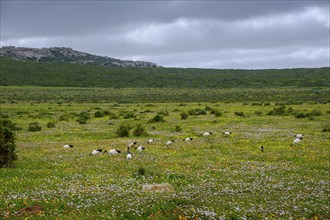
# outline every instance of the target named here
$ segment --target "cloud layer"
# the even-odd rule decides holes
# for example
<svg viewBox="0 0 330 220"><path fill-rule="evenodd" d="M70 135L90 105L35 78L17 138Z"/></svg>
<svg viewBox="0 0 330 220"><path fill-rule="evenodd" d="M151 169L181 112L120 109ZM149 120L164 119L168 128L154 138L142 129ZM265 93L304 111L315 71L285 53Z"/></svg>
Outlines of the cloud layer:
<svg viewBox="0 0 330 220"><path fill-rule="evenodd" d="M11 45L26 47L38 47L65 46L82 51L122 59L151 61L163 66L211 68L243 68L247 69L309 67L330 66L329 1L196 1L1 1L1 46Z"/></svg>

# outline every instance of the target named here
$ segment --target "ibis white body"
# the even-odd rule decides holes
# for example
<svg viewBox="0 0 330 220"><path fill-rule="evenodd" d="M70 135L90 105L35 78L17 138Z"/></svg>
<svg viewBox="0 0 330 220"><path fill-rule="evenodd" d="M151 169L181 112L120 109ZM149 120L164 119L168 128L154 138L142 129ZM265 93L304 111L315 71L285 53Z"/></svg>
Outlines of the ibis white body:
<svg viewBox="0 0 330 220"><path fill-rule="evenodd" d="M193 138L189 137L187 138L185 138L184 141L189 142L193 140Z"/></svg>
<svg viewBox="0 0 330 220"><path fill-rule="evenodd" d="M174 140L170 140L168 141L167 141L166 145L168 146L173 144L174 142Z"/></svg>
<svg viewBox="0 0 330 220"><path fill-rule="evenodd" d="M296 134L295 137L299 139L303 139L301 138L305 137L301 134Z"/></svg>
<svg viewBox="0 0 330 220"><path fill-rule="evenodd" d="M73 145L69 145L67 144L62 147L67 149L68 148L73 148Z"/></svg>
<svg viewBox="0 0 330 220"><path fill-rule="evenodd" d="M91 155L89 156L96 155L102 152L102 149L97 149L91 152L93 153L89 154Z"/></svg>
<svg viewBox="0 0 330 220"><path fill-rule="evenodd" d="M201 135L205 136L209 136L213 133L211 132L205 132Z"/></svg>
<svg viewBox="0 0 330 220"><path fill-rule="evenodd" d="M222 133L226 136L228 136L232 133L230 131L226 131Z"/></svg>
<svg viewBox="0 0 330 220"><path fill-rule="evenodd" d="M121 151L116 149L109 149L111 150L106 151L108 150L104 151L104 154L107 153L110 155L117 155L121 153Z"/></svg>
<svg viewBox="0 0 330 220"><path fill-rule="evenodd" d="M298 144L302 141L301 140L300 138L296 138L293 142L293 144Z"/></svg>
<svg viewBox="0 0 330 220"><path fill-rule="evenodd" d="M136 147L135 149L140 152L141 152L146 149L142 146L138 146L140 147Z"/></svg>
<svg viewBox="0 0 330 220"><path fill-rule="evenodd" d="M153 139L149 139L147 142L147 144L151 144L155 142L154 141Z"/></svg>
<svg viewBox="0 0 330 220"><path fill-rule="evenodd" d="M127 160L131 160L132 158L132 154L130 153L128 153L126 157Z"/></svg>

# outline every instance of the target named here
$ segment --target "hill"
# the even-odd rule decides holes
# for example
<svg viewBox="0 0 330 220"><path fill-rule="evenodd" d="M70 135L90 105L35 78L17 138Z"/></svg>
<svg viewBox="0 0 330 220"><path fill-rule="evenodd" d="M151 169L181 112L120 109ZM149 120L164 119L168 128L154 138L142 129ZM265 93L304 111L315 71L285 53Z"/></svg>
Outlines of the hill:
<svg viewBox="0 0 330 220"><path fill-rule="evenodd" d="M154 68L148 67L144 68L130 67L124 68L95 65L85 65L68 63L48 62L40 62L20 60L16 60L6 57L0 57L0 85L7 86L41 86L72 87L91 87L114 88L217 88L268 88L295 87L299 88L320 87L330 87L330 67L318 68L278 69L256 70L235 70L213 69L195 69L173 68Z"/></svg>
<svg viewBox="0 0 330 220"><path fill-rule="evenodd" d="M40 48L42 49L34 48L27 48L21 47L8 46L0 48L0 56L11 57L18 60L31 60L39 62L51 62L70 63L74 63L90 65L112 66L123 67L155 67L158 66L154 63L142 61L126 61L112 58L108 57L94 55L74 50L70 48L64 47Z"/></svg>

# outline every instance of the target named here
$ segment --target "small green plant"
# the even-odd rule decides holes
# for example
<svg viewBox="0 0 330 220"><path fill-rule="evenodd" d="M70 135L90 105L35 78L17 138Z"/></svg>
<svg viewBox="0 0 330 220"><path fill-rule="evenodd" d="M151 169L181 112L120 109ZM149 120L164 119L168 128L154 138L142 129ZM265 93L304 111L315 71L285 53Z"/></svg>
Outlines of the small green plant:
<svg viewBox="0 0 330 220"><path fill-rule="evenodd" d="M206 115L207 113L207 111L203 109L197 108L192 109L188 110L188 115L198 116L199 115Z"/></svg>
<svg viewBox="0 0 330 220"><path fill-rule="evenodd" d="M180 113L180 116L182 120L186 120L188 118L188 114L184 112Z"/></svg>
<svg viewBox="0 0 330 220"><path fill-rule="evenodd" d="M30 123L29 124L28 131L33 132L40 131L42 129L38 122L32 122Z"/></svg>
<svg viewBox="0 0 330 220"><path fill-rule="evenodd" d="M126 119L135 118L136 117L134 113L135 112L127 112L123 113L123 118Z"/></svg>
<svg viewBox="0 0 330 220"><path fill-rule="evenodd" d="M50 122L48 123L47 124L47 128L54 128L55 127L55 123L54 122Z"/></svg>
<svg viewBox="0 0 330 220"><path fill-rule="evenodd" d="M76 121L80 124L87 124L87 122L91 117L90 118L90 113L85 111L82 112L78 114L78 119Z"/></svg>
<svg viewBox="0 0 330 220"><path fill-rule="evenodd" d="M119 115L118 117L115 113L111 113L111 112L107 115L109 115L109 120L118 119L119 119Z"/></svg>
<svg viewBox="0 0 330 220"><path fill-rule="evenodd" d="M117 128L116 132L115 132L118 137L129 137L130 130L133 128L129 125L127 124L123 124L121 125Z"/></svg>
<svg viewBox="0 0 330 220"><path fill-rule="evenodd" d="M244 115L245 117L244 112L235 112L236 117L237 116L244 117Z"/></svg>
<svg viewBox="0 0 330 220"><path fill-rule="evenodd" d="M274 115L272 116L285 115L286 113L286 106L283 105L277 108L274 108L274 109L267 113L267 115Z"/></svg>
<svg viewBox="0 0 330 220"><path fill-rule="evenodd" d="M178 125L176 125L174 131L177 132L181 132L182 130L182 128Z"/></svg>
<svg viewBox="0 0 330 220"><path fill-rule="evenodd" d="M104 111L96 111L94 114L95 119L96 118L105 116L105 115Z"/></svg>
<svg viewBox="0 0 330 220"><path fill-rule="evenodd" d="M143 136L147 136L147 133L144 127L140 124L139 124L134 128L133 133L133 135L137 137Z"/></svg>
<svg viewBox="0 0 330 220"><path fill-rule="evenodd" d="M157 115L153 117L153 118L149 120L149 123L152 123L165 122L164 117L162 115L158 114Z"/></svg>
<svg viewBox="0 0 330 220"><path fill-rule="evenodd" d="M0 124L0 168L3 167L12 167L14 166L13 162L17 159L16 151L15 136L11 127L6 126L12 123L11 121L5 120L8 122L1 121Z"/></svg>
<svg viewBox="0 0 330 220"><path fill-rule="evenodd" d="M322 132L330 132L330 124L329 124L325 126L322 130Z"/></svg>
<svg viewBox="0 0 330 220"><path fill-rule="evenodd" d="M145 175L146 173L146 169L143 167L139 167L137 174L141 176Z"/></svg>

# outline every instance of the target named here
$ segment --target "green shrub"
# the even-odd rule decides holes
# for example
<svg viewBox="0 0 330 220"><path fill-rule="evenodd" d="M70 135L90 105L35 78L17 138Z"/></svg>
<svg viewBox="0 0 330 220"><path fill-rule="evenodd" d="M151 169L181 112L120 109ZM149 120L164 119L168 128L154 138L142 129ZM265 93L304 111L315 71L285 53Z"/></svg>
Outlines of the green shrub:
<svg viewBox="0 0 330 220"><path fill-rule="evenodd" d="M48 123L47 124L47 128L54 128L55 127L55 123L54 122L50 122Z"/></svg>
<svg viewBox="0 0 330 220"><path fill-rule="evenodd" d="M78 119L76 121L80 124L87 124L87 122L91 117L89 112L84 111L78 114Z"/></svg>
<svg viewBox="0 0 330 220"><path fill-rule="evenodd" d="M122 114L124 119L136 118L135 117L135 116L134 112L125 112L123 113Z"/></svg>
<svg viewBox="0 0 330 220"><path fill-rule="evenodd" d="M207 114L206 110L198 108L194 108L196 109L192 109L188 110L188 115L198 116L199 115L206 115Z"/></svg>
<svg viewBox="0 0 330 220"><path fill-rule="evenodd" d="M280 115L285 115L286 113L286 107L283 105L277 108L275 108L266 114L270 115L275 115L273 116Z"/></svg>
<svg viewBox="0 0 330 220"><path fill-rule="evenodd" d="M38 122L33 122L29 123L28 131L33 132L40 131L41 129L41 127Z"/></svg>
<svg viewBox="0 0 330 220"><path fill-rule="evenodd" d="M132 128L130 125L126 124L124 124L120 125L117 129L116 132L115 132L118 137L129 137L129 133Z"/></svg>
<svg viewBox="0 0 330 220"><path fill-rule="evenodd" d="M174 131L177 132L181 132L182 130L182 128L178 125L176 125Z"/></svg>
<svg viewBox="0 0 330 220"><path fill-rule="evenodd" d="M308 117L308 115L304 113L300 112L301 113L296 113L295 116L297 118L304 118Z"/></svg>
<svg viewBox="0 0 330 220"><path fill-rule="evenodd" d="M184 120L188 118L188 114L184 112L180 113L181 120L182 119Z"/></svg>
<svg viewBox="0 0 330 220"><path fill-rule="evenodd" d="M104 111L98 111L94 113L94 117L96 118L99 117L103 117L105 115Z"/></svg>
<svg viewBox="0 0 330 220"><path fill-rule="evenodd" d="M325 126L322 130L322 132L330 132L330 124L329 124Z"/></svg>
<svg viewBox="0 0 330 220"><path fill-rule="evenodd" d="M242 112L235 112L236 117L237 116L244 117L244 113Z"/></svg>
<svg viewBox="0 0 330 220"><path fill-rule="evenodd" d="M147 133L144 127L140 124L139 124L134 128L133 133L133 135L137 137L143 136L147 136Z"/></svg>
<svg viewBox="0 0 330 220"><path fill-rule="evenodd" d="M16 123L14 123L11 121L7 119L3 119L5 120L1 120L0 123L2 125L9 128L9 129L13 131L18 131L23 129L21 128L16 126Z"/></svg>
<svg viewBox="0 0 330 220"><path fill-rule="evenodd" d="M308 112L308 116L321 116L322 115L321 111L314 109L309 113Z"/></svg>
<svg viewBox="0 0 330 220"><path fill-rule="evenodd" d="M14 161L17 160L15 139L15 135L11 129L11 127L7 127L6 125L13 123L7 120L7 122L5 122L1 121L0 126L0 168L5 167L13 167L14 165Z"/></svg>
<svg viewBox="0 0 330 220"><path fill-rule="evenodd" d="M119 119L119 115L118 117L115 113L111 113L110 111L109 116L109 120L115 119Z"/></svg>
<svg viewBox="0 0 330 220"><path fill-rule="evenodd" d="M152 123L165 122L165 121L162 115L158 114L157 115L153 117L153 118L149 120L149 123Z"/></svg>
<svg viewBox="0 0 330 220"><path fill-rule="evenodd" d="M222 116L222 112L221 112L218 110L213 111L215 112L211 112L212 115L213 113L215 117L219 117Z"/></svg>

